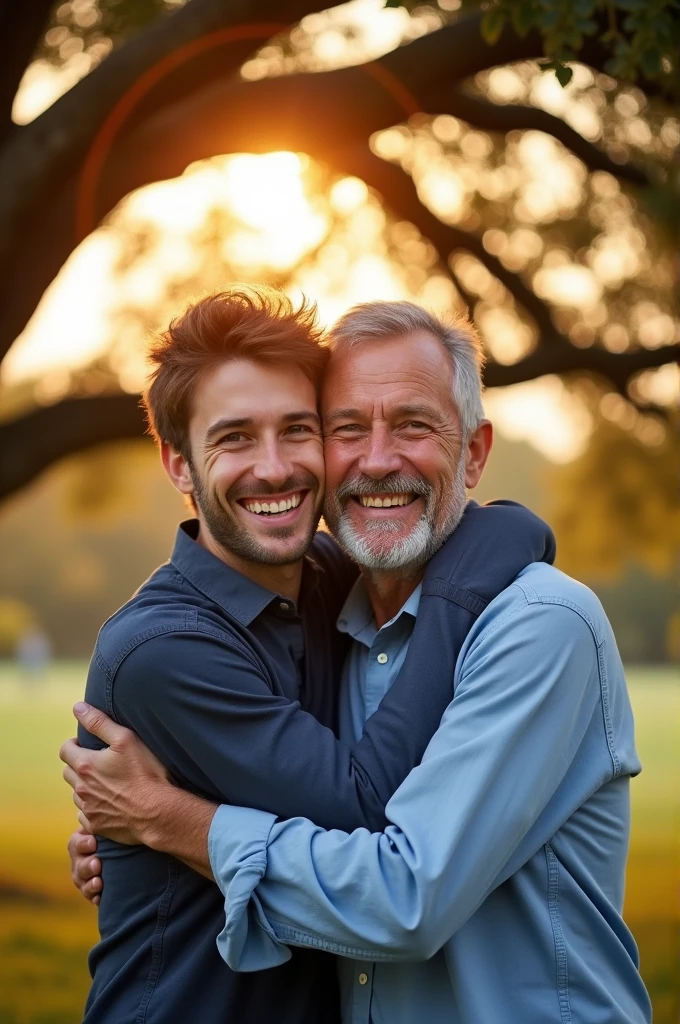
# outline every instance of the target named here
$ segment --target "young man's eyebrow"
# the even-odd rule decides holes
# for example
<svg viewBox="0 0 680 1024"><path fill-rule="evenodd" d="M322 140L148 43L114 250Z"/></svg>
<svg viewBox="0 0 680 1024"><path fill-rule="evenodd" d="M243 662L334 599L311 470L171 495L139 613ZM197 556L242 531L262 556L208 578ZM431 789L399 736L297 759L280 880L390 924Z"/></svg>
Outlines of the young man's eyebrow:
<svg viewBox="0 0 680 1024"><path fill-rule="evenodd" d="M254 422L253 417L243 417L241 418L222 418L210 426L206 434L206 439L211 440L220 434L226 431L252 426ZM303 420L312 421L319 426L320 420L318 414L312 410L306 409L287 413L282 418L284 422L288 423Z"/></svg>
<svg viewBox="0 0 680 1024"><path fill-rule="evenodd" d="M230 429L236 429L252 425L253 421L252 418L247 417L243 418L222 418L210 426L206 434L206 439L211 440L219 434Z"/></svg>

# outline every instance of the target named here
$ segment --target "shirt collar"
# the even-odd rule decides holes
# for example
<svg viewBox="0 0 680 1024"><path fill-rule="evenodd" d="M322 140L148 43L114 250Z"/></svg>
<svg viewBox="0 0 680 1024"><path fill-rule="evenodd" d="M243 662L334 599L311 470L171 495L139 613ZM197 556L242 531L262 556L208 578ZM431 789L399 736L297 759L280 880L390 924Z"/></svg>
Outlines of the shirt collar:
<svg viewBox="0 0 680 1024"><path fill-rule="evenodd" d="M337 629L341 632L349 634L353 639L366 642L366 633L372 634L371 639L377 632L373 612L363 579L361 575L355 582L347 597L337 620ZM418 611L423 585L419 584L392 619L380 628L385 629L395 623L402 615L406 614L415 618Z"/></svg>
<svg viewBox="0 0 680 1024"><path fill-rule="evenodd" d="M275 599L278 595L256 583L229 566L197 543L198 520L192 519L180 524L170 562L201 592L246 627Z"/></svg>

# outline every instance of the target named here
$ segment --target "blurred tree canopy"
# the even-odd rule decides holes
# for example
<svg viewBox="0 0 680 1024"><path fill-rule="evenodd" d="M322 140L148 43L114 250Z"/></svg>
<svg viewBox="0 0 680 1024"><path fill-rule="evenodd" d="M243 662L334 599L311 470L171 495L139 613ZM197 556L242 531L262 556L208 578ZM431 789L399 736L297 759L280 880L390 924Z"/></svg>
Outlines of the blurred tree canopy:
<svg viewBox="0 0 680 1024"><path fill-rule="evenodd" d="M336 183L356 179L367 186L365 202L384 252L400 264L414 294L426 296L428 280L445 281L452 306L467 307L481 330L489 356L485 381L490 388L555 374L587 385L600 408L643 449L663 451L678 359L678 222L680 122L677 117L679 4L673 0L544 0L408 4L392 51L373 59L376 48L351 19L351 4L329 10L313 0L83 0L61 2L0 0L0 27L7 42L0 77L0 358L6 354L78 241L100 223L120 224L123 199L139 187L183 174L189 166L223 154L289 151L306 154L320 203L328 204L328 230L299 256L308 285L320 274L343 273L352 242L350 209L328 199ZM143 427L137 396L121 388L121 351L116 346L55 400L37 392L5 403L0 430L0 497L12 494L64 456L98 444L141 435ZM216 209L191 241L204 249L190 271L165 283L162 293L121 311L120 335L142 342L145 325L156 322L192 289L219 286L239 269L224 251L236 222ZM36 59L70 70L79 81L34 120L19 126L10 115L25 69ZM151 230L127 234L123 265L153 257L156 240ZM285 285L292 272L268 267L267 277ZM564 90L538 67L539 60L569 86Z"/></svg>

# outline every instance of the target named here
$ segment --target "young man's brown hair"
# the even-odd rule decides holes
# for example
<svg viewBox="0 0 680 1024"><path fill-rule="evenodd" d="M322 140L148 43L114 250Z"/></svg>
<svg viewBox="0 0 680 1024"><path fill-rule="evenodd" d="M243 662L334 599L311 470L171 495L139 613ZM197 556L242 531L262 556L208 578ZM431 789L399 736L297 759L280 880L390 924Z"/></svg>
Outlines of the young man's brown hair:
<svg viewBox="0 0 680 1024"><path fill-rule="evenodd" d="M284 293L267 288L248 286L235 288L206 297L188 307L150 347L149 357L153 367L143 397L149 423L149 430L158 442L167 442L191 462L188 430L193 392L197 382L205 371L226 361L244 359L265 363L298 367L318 388L329 354L328 349L320 344L322 332L317 323L315 306L304 300L296 307Z"/></svg>

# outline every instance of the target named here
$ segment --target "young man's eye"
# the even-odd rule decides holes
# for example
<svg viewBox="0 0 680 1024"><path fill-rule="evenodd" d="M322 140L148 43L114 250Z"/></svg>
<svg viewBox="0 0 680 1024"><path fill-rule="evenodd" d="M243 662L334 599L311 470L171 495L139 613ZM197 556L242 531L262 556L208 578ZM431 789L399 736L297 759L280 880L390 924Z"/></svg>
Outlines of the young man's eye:
<svg viewBox="0 0 680 1024"><path fill-rule="evenodd" d="M307 424L293 424L288 428L287 433L292 434L309 434L313 432L311 427Z"/></svg>
<svg viewBox="0 0 680 1024"><path fill-rule="evenodd" d="M232 432L221 439L220 443L224 444L235 443L240 443L246 440L248 438L245 434L238 432Z"/></svg>

